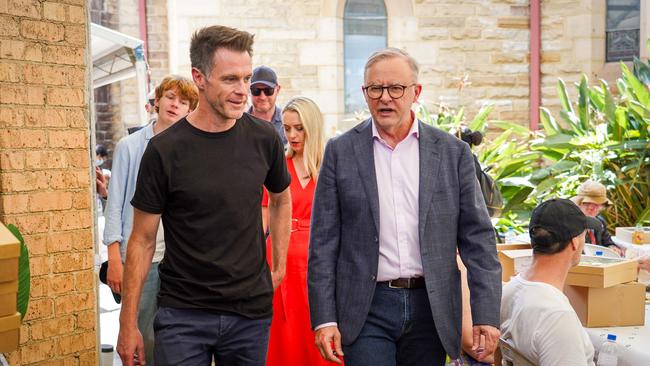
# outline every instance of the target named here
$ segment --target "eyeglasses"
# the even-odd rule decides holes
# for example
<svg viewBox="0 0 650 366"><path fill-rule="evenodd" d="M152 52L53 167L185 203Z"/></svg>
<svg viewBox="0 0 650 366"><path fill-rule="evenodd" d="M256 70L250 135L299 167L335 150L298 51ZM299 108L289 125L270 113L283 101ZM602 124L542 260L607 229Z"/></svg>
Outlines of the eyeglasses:
<svg viewBox="0 0 650 366"><path fill-rule="evenodd" d="M406 86L398 84L383 86L376 85L366 86L362 88L366 93L369 98L374 99L380 99L383 95L385 89L391 98L396 99L401 98L404 94L406 88L417 85L418 84L414 83Z"/></svg>
<svg viewBox="0 0 650 366"><path fill-rule="evenodd" d="M260 96L263 91L266 96L271 96L274 94L275 90L275 88L251 88L251 94L254 96Z"/></svg>

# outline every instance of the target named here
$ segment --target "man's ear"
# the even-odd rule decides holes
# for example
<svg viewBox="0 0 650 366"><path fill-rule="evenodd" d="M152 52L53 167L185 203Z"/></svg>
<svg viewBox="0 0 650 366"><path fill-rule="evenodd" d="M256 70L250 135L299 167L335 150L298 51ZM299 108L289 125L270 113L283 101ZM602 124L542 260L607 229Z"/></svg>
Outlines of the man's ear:
<svg viewBox="0 0 650 366"><path fill-rule="evenodd" d="M422 85L420 84L416 84L414 87L415 92L414 99L414 103L417 102L418 102L419 97L422 91Z"/></svg>
<svg viewBox="0 0 650 366"><path fill-rule="evenodd" d="M204 90L205 79L205 75L198 69L194 66L191 71L193 81L199 90Z"/></svg>
<svg viewBox="0 0 650 366"><path fill-rule="evenodd" d="M571 242L570 245L571 245L573 250L576 251L578 251L580 248L580 243L579 236L578 236L571 238Z"/></svg>

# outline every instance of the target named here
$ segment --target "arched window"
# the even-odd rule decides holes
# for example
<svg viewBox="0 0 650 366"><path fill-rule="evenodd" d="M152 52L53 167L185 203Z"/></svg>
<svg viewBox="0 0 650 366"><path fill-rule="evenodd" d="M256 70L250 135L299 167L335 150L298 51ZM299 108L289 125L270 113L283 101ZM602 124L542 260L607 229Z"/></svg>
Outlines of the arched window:
<svg viewBox="0 0 650 366"><path fill-rule="evenodd" d="M606 62L630 61L635 57L639 57L640 35L640 0L608 0L607 5L606 56Z"/></svg>
<svg viewBox="0 0 650 366"><path fill-rule="evenodd" d="M345 5L344 14L344 59L345 81L345 112L350 113L361 110L366 107L361 88L363 81L363 71L366 60L372 53L387 46L387 20L385 4L383 0L348 0Z"/></svg>

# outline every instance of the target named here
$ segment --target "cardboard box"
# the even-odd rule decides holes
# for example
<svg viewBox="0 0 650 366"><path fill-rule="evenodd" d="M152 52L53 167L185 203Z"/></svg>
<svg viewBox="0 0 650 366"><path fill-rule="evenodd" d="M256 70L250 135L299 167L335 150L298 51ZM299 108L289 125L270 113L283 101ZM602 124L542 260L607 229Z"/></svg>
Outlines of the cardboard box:
<svg viewBox="0 0 650 366"><path fill-rule="evenodd" d="M0 282L16 281L18 277L18 258L20 255L20 243L16 237L0 222Z"/></svg>
<svg viewBox="0 0 650 366"><path fill-rule="evenodd" d="M605 288L597 288L566 285L564 291L576 313L584 326L589 327L641 326L645 325L645 285L636 282L632 282Z"/></svg>
<svg viewBox="0 0 650 366"><path fill-rule="evenodd" d="M17 312L12 315L4 317L0 317L0 353L5 353L13 351L17 349L19 343L20 327L20 313Z"/></svg>
<svg viewBox="0 0 650 366"><path fill-rule="evenodd" d="M576 266L570 269L566 281L566 285L600 288L605 288L624 283L636 281L638 274L638 263L635 259L613 258L590 256L582 255L580 263Z"/></svg>
<svg viewBox="0 0 650 366"><path fill-rule="evenodd" d="M633 237L635 231L635 227L617 227L615 230L616 238L629 243L634 243ZM641 235L642 239L642 244L650 244L650 227L643 227L643 231Z"/></svg>
<svg viewBox="0 0 650 366"><path fill-rule="evenodd" d="M13 281L9 282L0 282L0 317L11 315L15 313L17 308L17 299L18 281Z"/></svg>
<svg viewBox="0 0 650 366"><path fill-rule="evenodd" d="M517 249L515 250L509 250L499 251L498 255L502 268L502 281L507 282L514 276L526 269L532 263L532 249Z"/></svg>
<svg viewBox="0 0 650 366"><path fill-rule="evenodd" d="M531 249L531 244L529 243L518 243L514 244L497 244L497 251L511 250L524 249Z"/></svg>

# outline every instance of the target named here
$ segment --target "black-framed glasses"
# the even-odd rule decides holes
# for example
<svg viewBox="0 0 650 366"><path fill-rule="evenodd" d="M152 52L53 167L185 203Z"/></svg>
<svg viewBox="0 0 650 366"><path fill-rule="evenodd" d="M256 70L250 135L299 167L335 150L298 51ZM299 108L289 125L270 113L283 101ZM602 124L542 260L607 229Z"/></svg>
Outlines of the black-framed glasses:
<svg viewBox="0 0 650 366"><path fill-rule="evenodd" d="M365 86L362 88L370 99L380 99L383 95L385 89L391 98L396 99L401 98L404 94L406 88L417 85L418 84L414 83L409 85L404 85L396 84L385 86L375 85Z"/></svg>
<svg viewBox="0 0 650 366"><path fill-rule="evenodd" d="M269 88L251 88L251 94L254 96L260 96L262 92L267 96L271 96L274 94L275 90L275 88L267 87Z"/></svg>

